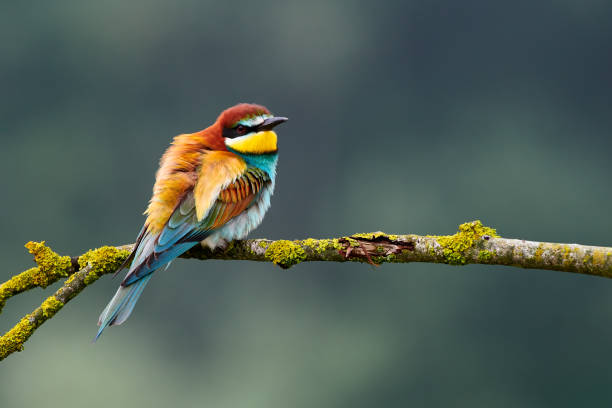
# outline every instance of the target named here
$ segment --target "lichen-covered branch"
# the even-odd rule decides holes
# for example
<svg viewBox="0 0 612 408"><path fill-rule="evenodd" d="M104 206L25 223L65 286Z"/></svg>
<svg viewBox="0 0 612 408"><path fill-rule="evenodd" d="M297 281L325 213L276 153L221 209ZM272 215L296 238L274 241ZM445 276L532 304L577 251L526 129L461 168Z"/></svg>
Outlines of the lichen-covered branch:
<svg viewBox="0 0 612 408"><path fill-rule="evenodd" d="M0 313L8 298L35 287L45 288L63 277L67 277L78 269L78 265L68 256L60 256L44 245L44 241L39 243L33 242L28 242L25 246L34 257L35 262L39 265L14 276L9 280L0 285Z"/></svg>
<svg viewBox="0 0 612 408"><path fill-rule="evenodd" d="M419 262L442 263L453 265L475 264L504 265L535 269L553 270L587 274L612 278L612 248L569 244L546 243L504 238L499 237L494 229L482 225L479 220L459 225L459 230L456 234L448 236L392 235L380 232L356 234L346 237L330 239L310 239L290 241L283 240L275 241L260 239L233 242L225 251L211 251L198 246L186 253L183 257L203 259L227 259L272 262L284 268L290 267L301 262L322 261L343 262L350 261L374 264Z"/></svg>
<svg viewBox="0 0 612 408"><path fill-rule="evenodd" d="M395 263L424 262L442 263L454 265L477 264L518 266L524 268L553 270L586 274L612 278L612 248L567 244L545 243L503 238L499 237L494 229L482 225L479 220L460 225L457 234L446 236L392 235L380 232L359 234L334 239L276 240L256 239L232 242L226 249L213 251L197 246L183 255L182 258L241 260L271 262L285 269L302 262L320 261L337 262L353 261L377 265L388 262ZM38 266L15 276L0 286L0 309L11 296L36 287L45 287L63 277L68 277L62 287L0 338L0 361L14 352L23 350L23 345L37 328L56 313L69 301L86 287L103 275L115 272L129 255L133 245L115 247L105 246L88 252L77 258L58 255L42 243L29 242L26 246L34 256Z"/></svg>
<svg viewBox="0 0 612 408"><path fill-rule="evenodd" d="M90 251L78 258L74 266L69 267L65 264L65 269L61 269L56 262L58 259L72 263L69 257L60 257L41 243L31 242L25 245L35 256L35 260L39 265L36 269L41 268L38 272L27 271L18 275L0 286L8 289L12 294L19 293L37 286L45 287L58 279L56 276L62 271L81 269L71 274L60 288L31 313L25 316L11 329L0 338L0 361L12 353L23 349L23 345L38 327L57 313L62 307L79 293L87 286L95 281L104 274L111 273L117 270L130 253L131 245L120 247L104 247ZM44 286L40 282L42 269L49 271L50 280L45 282ZM32 282L23 281L28 277L32 278ZM18 281L21 286L15 286Z"/></svg>

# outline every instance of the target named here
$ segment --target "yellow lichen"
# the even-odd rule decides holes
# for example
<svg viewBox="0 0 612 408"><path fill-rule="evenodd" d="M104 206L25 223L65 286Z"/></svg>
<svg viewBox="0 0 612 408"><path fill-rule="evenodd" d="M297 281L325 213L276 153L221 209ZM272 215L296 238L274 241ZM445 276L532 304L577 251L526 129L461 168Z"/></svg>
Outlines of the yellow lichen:
<svg viewBox="0 0 612 408"><path fill-rule="evenodd" d="M383 237L388 239L392 241L398 240L400 236L392 234L387 234L383 232L379 231L371 233L357 233L352 235L351 237L354 238L363 238L369 240L373 240L377 238Z"/></svg>
<svg viewBox="0 0 612 408"><path fill-rule="evenodd" d="M481 262L489 262L493 257L493 252L486 250L480 250L478 256L478 260Z"/></svg>
<svg viewBox="0 0 612 408"><path fill-rule="evenodd" d="M89 251L81 256L78 261L81 268L91 265L91 270L84 279L84 283L88 285L96 281L101 276L108 273L114 273L130 254L128 250L120 250L111 246L104 246L97 249Z"/></svg>
<svg viewBox="0 0 612 408"><path fill-rule="evenodd" d="M302 240L302 243L306 246L312 248L313 250L318 242L318 240L317 239L309 238Z"/></svg>
<svg viewBox="0 0 612 408"><path fill-rule="evenodd" d="M0 285L0 311L8 298L16 294L35 287L46 287L55 282L62 277L66 277L72 270L72 263L70 257L66 256L60 256L47 247L44 242L28 242L25 246L34 256L35 262L39 265L12 277L12 278Z"/></svg>
<svg viewBox="0 0 612 408"><path fill-rule="evenodd" d="M358 241L355 239L351 237L344 237L344 241L345 240L348 242L349 246L354 247L358 247L360 246Z"/></svg>
<svg viewBox="0 0 612 408"><path fill-rule="evenodd" d="M43 312L43 317L47 318L51 317L65 305L63 303L55 298L55 296L50 296L41 304L41 308Z"/></svg>
<svg viewBox="0 0 612 408"><path fill-rule="evenodd" d="M54 296L49 296L40 306L43 312L43 316L48 318L54 315L59 310L65 305Z"/></svg>
<svg viewBox="0 0 612 408"><path fill-rule="evenodd" d="M596 267L603 267L605 263L606 259L606 256L602 250L593 250L592 254L593 262L593 266Z"/></svg>
<svg viewBox="0 0 612 408"><path fill-rule="evenodd" d="M583 267L588 270L590 270L592 265L592 255L588 252L586 252L583 257L582 262L582 267Z"/></svg>
<svg viewBox="0 0 612 408"><path fill-rule="evenodd" d="M33 278L40 273L40 269L38 267L34 267L27 270L13 277L1 285L0 286L0 299L4 300L14 294L22 292L29 289L38 286L33 282L41 280Z"/></svg>
<svg viewBox="0 0 612 408"><path fill-rule="evenodd" d="M543 249L543 245L541 244L539 244L534 254L535 260L538 264L541 264L543 260L542 255L544 251Z"/></svg>
<svg viewBox="0 0 612 408"><path fill-rule="evenodd" d="M443 249L443 254L446 261L450 264L461 265L466 263L466 250L472 247L477 240L484 236L495 237L499 237L495 229L488 227L482 225L481 221L477 220L467 223L461 224L457 233L451 236L441 236L435 237L438 243Z"/></svg>
<svg viewBox="0 0 612 408"><path fill-rule="evenodd" d="M302 240L302 245L303 243L304 247L309 248L318 254L320 254L324 252L328 247L329 240L323 239L318 239L308 238L304 240Z"/></svg>
<svg viewBox="0 0 612 408"><path fill-rule="evenodd" d="M330 241L326 239L320 239L316 251L319 253L321 253L327 250Z"/></svg>
<svg viewBox="0 0 612 408"><path fill-rule="evenodd" d="M425 250L428 256L434 259L436 258L436 247L430 243L430 240L427 240L425 246L426 246Z"/></svg>
<svg viewBox="0 0 612 408"><path fill-rule="evenodd" d="M333 240L332 238L331 244L334 249L339 250L343 248L342 244L340 243L338 238L334 238Z"/></svg>
<svg viewBox="0 0 612 408"><path fill-rule="evenodd" d="M33 256L39 268L33 268L25 272L29 273L29 278L34 286L39 286L44 288L58 280L59 278L67 276L72 267L70 256L60 256L47 247L44 241L40 242L29 241L25 246Z"/></svg>
<svg viewBox="0 0 612 408"><path fill-rule="evenodd" d="M72 274L72 275L68 277L64 283L66 285L70 284L75 278L78 275L76 274Z"/></svg>
<svg viewBox="0 0 612 408"><path fill-rule="evenodd" d="M572 253L572 249L567 245L562 245L562 265L566 267L568 267L573 264Z"/></svg>
<svg viewBox="0 0 612 408"><path fill-rule="evenodd" d="M371 240L382 235L384 235L384 233L379 232L377 233L356 233L351 236L354 238L361 238L369 240Z"/></svg>
<svg viewBox="0 0 612 408"><path fill-rule="evenodd" d="M278 240L270 244L266 250L265 257L283 268L288 268L306 259L306 255L302 247L298 244L292 241L286 240Z"/></svg>
<svg viewBox="0 0 612 408"><path fill-rule="evenodd" d="M15 351L19 351L23 350L23 343L30 337L34 330L33 326L30 322L31 315L27 315L19 321L20 322L7 332L0 338L0 360Z"/></svg>

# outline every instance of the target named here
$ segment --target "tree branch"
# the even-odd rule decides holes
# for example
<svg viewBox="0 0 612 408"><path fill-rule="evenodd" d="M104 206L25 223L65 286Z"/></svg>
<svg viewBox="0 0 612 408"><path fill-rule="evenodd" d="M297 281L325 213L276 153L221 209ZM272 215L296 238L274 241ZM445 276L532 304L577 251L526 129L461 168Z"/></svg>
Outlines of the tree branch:
<svg viewBox="0 0 612 408"><path fill-rule="evenodd" d="M240 260L271 262L283 268L288 268L299 263L317 261L340 262L353 261L378 265L386 262L395 263L423 262L442 263L454 265L475 264L500 265L580 273L610 278L612 274L612 248L569 244L560 244L500 238L494 229L482 225L479 220L460 225L457 234L446 236L391 235L380 232L361 234L331 239L279 240L255 239L233 242L225 249L212 250L198 246L183 254L181 258ZM107 246L89 251L77 258L61 257L42 243L29 242L26 246L34 256L38 266L15 276L0 286L0 310L8 298L35 287L45 287L63 277L68 277L62 287L0 338L0 361L14 352L23 350L23 345L38 327L53 316L69 301L85 288L103 275L115 272L129 255L134 245L114 247Z"/></svg>

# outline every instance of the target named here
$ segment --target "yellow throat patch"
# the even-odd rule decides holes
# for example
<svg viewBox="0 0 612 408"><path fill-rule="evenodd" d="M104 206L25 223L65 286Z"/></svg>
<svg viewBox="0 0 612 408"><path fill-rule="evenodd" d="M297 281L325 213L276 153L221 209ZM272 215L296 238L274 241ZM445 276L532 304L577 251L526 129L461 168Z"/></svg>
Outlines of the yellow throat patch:
<svg viewBox="0 0 612 408"><path fill-rule="evenodd" d="M273 131L270 130L266 131L262 131L231 139L226 139L226 145L237 152L248 154L257 154L272 153L277 151L277 134Z"/></svg>

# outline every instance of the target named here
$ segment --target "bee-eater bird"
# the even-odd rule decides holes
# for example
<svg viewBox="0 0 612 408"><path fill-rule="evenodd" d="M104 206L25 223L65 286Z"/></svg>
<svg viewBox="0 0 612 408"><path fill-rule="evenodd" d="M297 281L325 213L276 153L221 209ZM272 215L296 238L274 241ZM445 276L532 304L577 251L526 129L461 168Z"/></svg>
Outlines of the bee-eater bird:
<svg viewBox="0 0 612 408"><path fill-rule="evenodd" d="M99 317L96 340L106 327L121 324L128 318L154 271L168 263L200 242L212 249L225 245L235 239L241 239L260 224L269 206L275 183L277 156L277 135L272 129L288 118L274 116L263 106L252 104L239 104L222 112L213 125L199 132L177 136L161 158L151 200L145 213L147 217L130 256L124 265L129 269L118 290Z"/></svg>

